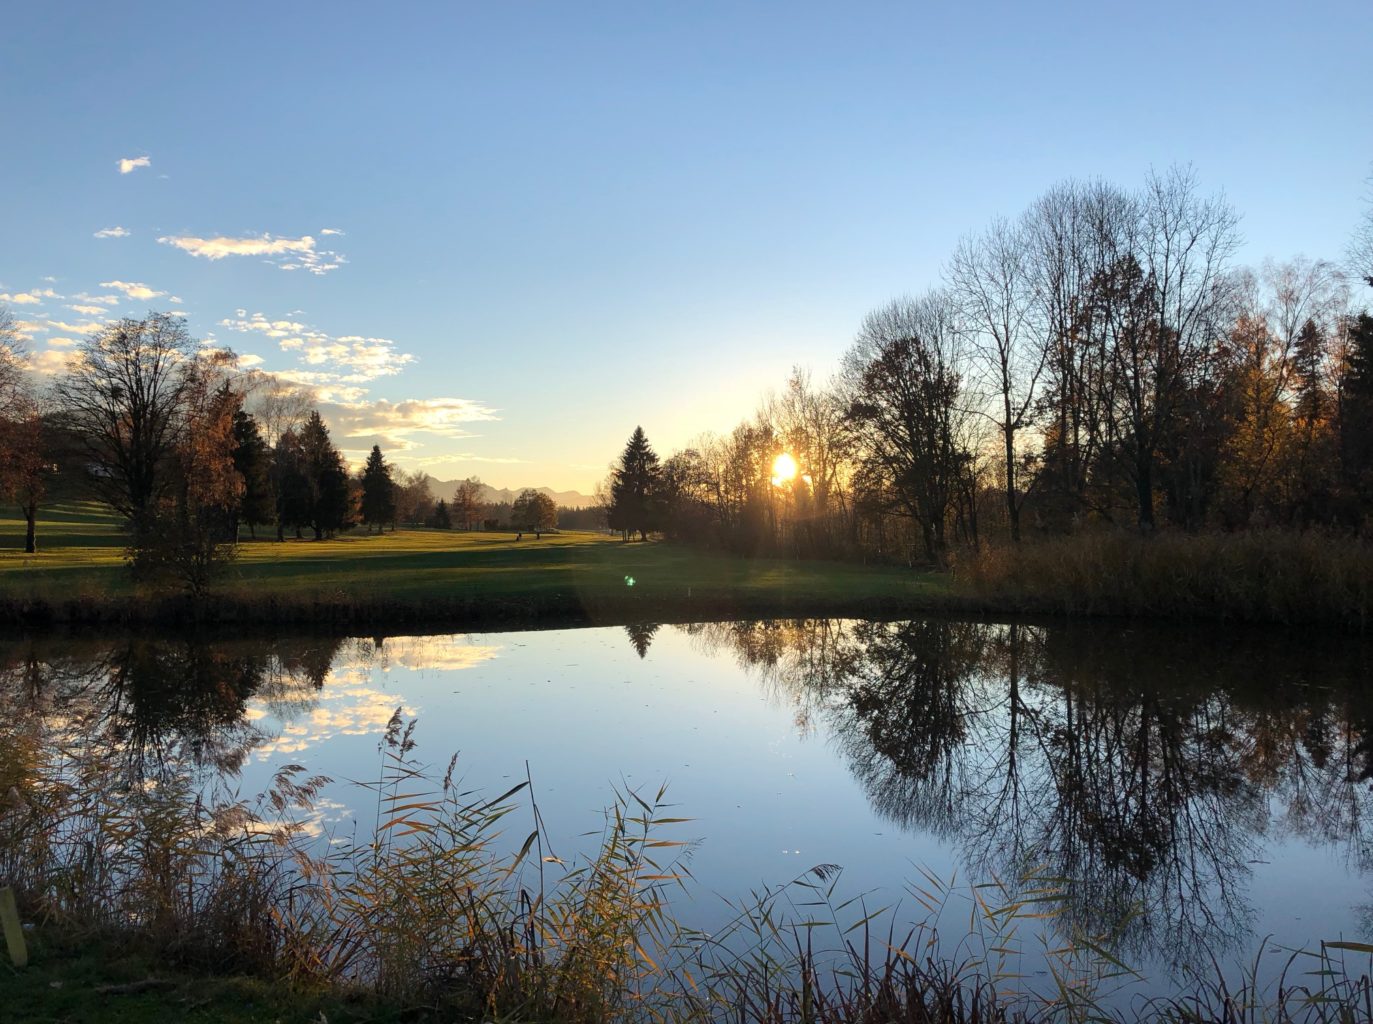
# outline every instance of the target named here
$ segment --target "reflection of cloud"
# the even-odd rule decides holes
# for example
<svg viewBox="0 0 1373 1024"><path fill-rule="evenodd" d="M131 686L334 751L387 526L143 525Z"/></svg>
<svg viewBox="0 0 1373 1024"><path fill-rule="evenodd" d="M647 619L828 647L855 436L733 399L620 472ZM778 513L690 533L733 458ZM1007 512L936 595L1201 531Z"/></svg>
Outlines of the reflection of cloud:
<svg viewBox="0 0 1373 1024"><path fill-rule="evenodd" d="M453 635L449 636L419 636L388 639L385 646L389 659L411 670L462 670L472 668L497 657L502 647L474 644L469 637Z"/></svg>
<svg viewBox="0 0 1373 1024"><path fill-rule="evenodd" d="M366 672L351 673L345 668L331 673L316 697L314 705L298 716L288 712L283 718L283 725L278 736L259 745L254 752L258 760L265 760L274 755L299 753L339 735L381 735L399 704L404 705L404 698L369 687ZM270 714L264 701L254 697L244 715L250 721L259 722ZM414 716L417 712L411 706L403 706L403 715ZM350 675L357 677L348 682Z"/></svg>
<svg viewBox="0 0 1373 1024"><path fill-rule="evenodd" d="M118 165L120 174L125 175L130 173L137 168L149 167L151 163L150 158L145 155L134 158L122 158L118 161Z"/></svg>
<svg viewBox="0 0 1373 1024"><path fill-rule="evenodd" d="M297 238L274 236L266 232L260 236L231 237L163 236L158 238L159 243L170 245L194 256L215 261L231 256L249 256L270 257L268 261L284 270L304 269L318 276L339 267L345 260L339 253L316 248L316 240L309 234ZM339 234L335 231L325 231L330 234Z"/></svg>

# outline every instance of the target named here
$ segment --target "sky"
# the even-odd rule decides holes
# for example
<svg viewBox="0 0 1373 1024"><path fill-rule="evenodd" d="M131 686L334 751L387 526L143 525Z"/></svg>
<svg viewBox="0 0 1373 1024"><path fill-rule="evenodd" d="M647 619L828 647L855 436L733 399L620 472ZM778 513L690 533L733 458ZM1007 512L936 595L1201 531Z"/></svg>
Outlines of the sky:
<svg viewBox="0 0 1373 1024"><path fill-rule="evenodd" d="M1299 255L1339 259L1365 203L1373 157L1373 2L1299 3L605 3L8 4L0 37L0 298L24 324L34 366L52 372L90 329L113 317L181 310L194 336L238 352L244 363L315 386L336 441L355 464L377 442L396 464L447 479L475 475L498 487L547 486L590 493L637 424L664 456L708 430L726 432L801 365L822 380L833 372L868 309L940 283L943 263L961 236L1020 210L1063 178L1105 178L1133 188L1153 169L1190 163L1208 191L1223 191L1241 214L1242 263Z"/></svg>

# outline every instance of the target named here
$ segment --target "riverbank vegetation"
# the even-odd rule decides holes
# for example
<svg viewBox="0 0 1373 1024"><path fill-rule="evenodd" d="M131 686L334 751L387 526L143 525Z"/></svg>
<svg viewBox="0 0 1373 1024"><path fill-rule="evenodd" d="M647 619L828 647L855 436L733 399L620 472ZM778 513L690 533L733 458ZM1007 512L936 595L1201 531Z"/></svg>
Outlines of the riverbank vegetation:
<svg viewBox="0 0 1373 1024"><path fill-rule="evenodd" d="M678 926L672 907L691 896L689 822L665 805L665 792L619 792L590 853L562 858L549 845L527 781L494 798L462 789L456 757L440 773L418 760L413 729L396 712L383 738L379 777L356 785L357 797L376 807L376 826L358 835L330 834L319 811L322 780L295 764L280 768L269 791L254 799L201 791L181 769L129 776L118 744L105 744L98 722L42 723L24 715L5 723L3 775L8 796L0 811L0 874L16 889L24 919L38 926L30 968L0 967L8 977L6 1011L21 1006L73 1020L112 1019L125 999L141 1012L195 1013L236 994L241 1006L228 1019L298 1019L303 1006L349 1018L437 1020L846 1022L851 1021L1116 1020L1320 1021L1364 1019L1370 994L1363 946L1333 942L1312 953L1291 952L1274 982L1268 963L1234 977L1206 967L1179 981L1179 996L1140 1001L1121 997L1138 977L1117 954L1112 933L1081 932L1065 909L1065 881L1029 871L1021 879L962 887L917 874L904 909L846 893L837 868L827 864L728 904L728 923L708 935ZM1021 950L1042 956L1047 975L1021 976ZM944 911L959 932L954 953L939 942ZM91 950L112 950L109 964L92 964ZM34 978L61 989L39 992Z"/></svg>

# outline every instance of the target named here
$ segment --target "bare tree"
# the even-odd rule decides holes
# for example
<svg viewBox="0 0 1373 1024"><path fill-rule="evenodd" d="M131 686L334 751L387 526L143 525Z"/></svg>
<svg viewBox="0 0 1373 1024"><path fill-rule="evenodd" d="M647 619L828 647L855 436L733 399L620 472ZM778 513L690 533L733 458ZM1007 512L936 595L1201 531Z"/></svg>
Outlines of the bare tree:
<svg viewBox="0 0 1373 1024"><path fill-rule="evenodd" d="M1353 273L1365 281L1368 285L1373 286L1373 177L1370 177L1370 187L1362 217L1351 240L1348 255L1349 266Z"/></svg>
<svg viewBox="0 0 1373 1024"><path fill-rule="evenodd" d="M907 517L919 527L927 559L939 565L945 561L946 523L953 508L968 457L968 417L964 382L969 360L956 327L956 307L947 292L931 292L918 299L901 298L869 314L843 364L842 387L861 472L878 505L889 512Z"/></svg>
<svg viewBox="0 0 1373 1024"><path fill-rule="evenodd" d="M182 425L182 400L189 383L188 372L198 349L180 317L164 313L152 313L144 320L122 319L94 332L83 344L71 369L57 381L55 399L77 434L90 462L90 481L99 494L130 522L136 537L150 525L158 504L172 485L167 465L176 447Z"/></svg>
<svg viewBox="0 0 1373 1024"><path fill-rule="evenodd" d="M979 237L964 239L955 251L949 270L963 322L972 339L979 376L988 393L988 413L1000 434L1005 464L1005 497L1011 540L1020 541L1020 514L1023 502L1018 480L1019 466L1024 454L1021 433L1033 425L1038 389L1049 351L1034 338L1036 307L1029 247L1031 235L1026 222L1013 223L999 218Z"/></svg>
<svg viewBox="0 0 1373 1024"><path fill-rule="evenodd" d="M317 403L317 398L312 389L283 380L272 374L254 372L244 384L245 406L260 426L265 441L269 447L274 447L282 435L288 431L298 432Z"/></svg>
<svg viewBox="0 0 1373 1024"><path fill-rule="evenodd" d="M454 524L465 530L470 530L481 521L483 484L476 476L459 481L451 498L451 511Z"/></svg>

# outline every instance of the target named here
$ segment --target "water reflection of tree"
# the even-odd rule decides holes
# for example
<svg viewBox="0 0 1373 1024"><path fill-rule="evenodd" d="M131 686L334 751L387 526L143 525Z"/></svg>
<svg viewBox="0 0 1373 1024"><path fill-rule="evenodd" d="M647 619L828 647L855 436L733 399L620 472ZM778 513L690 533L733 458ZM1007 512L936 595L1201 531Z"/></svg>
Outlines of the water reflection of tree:
<svg viewBox="0 0 1373 1024"><path fill-rule="evenodd" d="M247 714L247 701L256 695L278 710L309 702L327 674L341 642L314 637L284 641L129 638L83 642L67 636L45 636L0 644L0 689L17 722L36 735L47 728L98 746L111 754L122 775L121 784L134 785L169 772L203 769L223 773L235 772L264 737Z"/></svg>
<svg viewBox="0 0 1373 1024"><path fill-rule="evenodd" d="M654 637L661 627L658 623L636 623L629 624L624 627L631 644L641 659L645 658Z"/></svg>
<svg viewBox="0 0 1373 1024"><path fill-rule="evenodd" d="M1012 626L932 621L911 623L778 623L692 627L705 643L727 646L743 664L757 667L774 696L798 708L798 722L824 721L878 812L903 826L932 832L958 845L973 875L1013 875L1037 864L1070 881L1071 920L1097 933L1137 911L1125 938L1130 949L1153 951L1175 961L1223 948L1243 933L1251 912L1244 894L1249 864L1266 835L1289 833L1344 846L1357 867L1373 864L1367 833L1373 704L1365 690L1369 649L1337 640L1326 649L1286 638L1242 636L1227 644L1213 633Z"/></svg>

